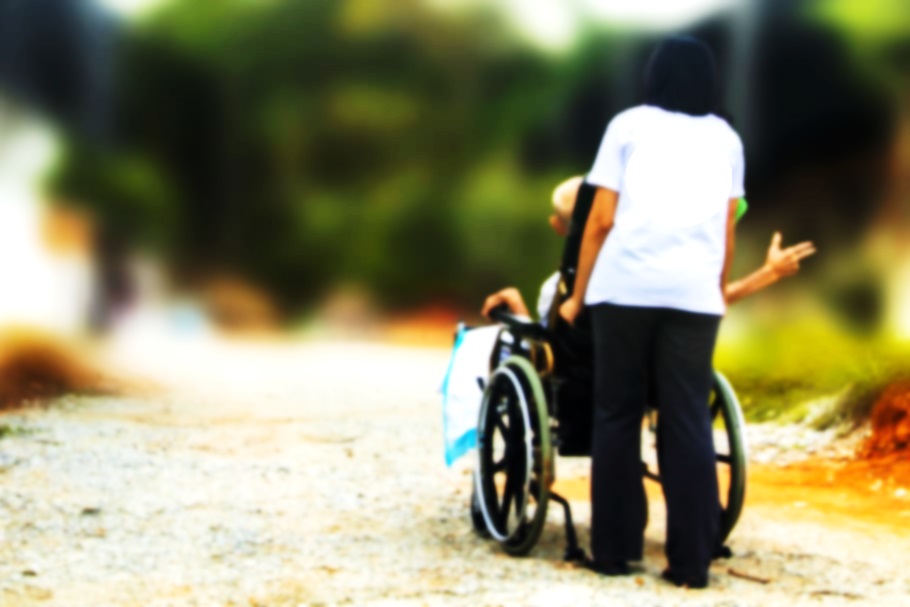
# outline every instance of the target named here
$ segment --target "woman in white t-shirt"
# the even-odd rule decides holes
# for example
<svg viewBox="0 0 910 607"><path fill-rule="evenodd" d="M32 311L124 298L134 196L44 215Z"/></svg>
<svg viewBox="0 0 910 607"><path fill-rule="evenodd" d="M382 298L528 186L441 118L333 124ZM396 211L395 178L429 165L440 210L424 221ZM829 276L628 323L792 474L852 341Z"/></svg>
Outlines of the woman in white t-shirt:
<svg viewBox="0 0 910 607"><path fill-rule="evenodd" d="M708 400L712 379L712 360L719 323L725 311L724 291L733 256L735 215L738 199L743 195L744 161L741 140L725 120L718 116L718 90L715 62L709 47L693 38L674 37L663 42L652 56L646 77L645 103L621 113L610 121L587 182L599 186L583 238L574 292L559 311L571 323L584 305L590 306L595 346L595 403L592 460L592 568L607 575L629 573L628 562L642 559L646 507L641 468L640 431L649 382L655 387L662 446L662 480L667 507L666 580L693 588L707 586L709 565L715 551L720 519L717 475Z"/></svg>

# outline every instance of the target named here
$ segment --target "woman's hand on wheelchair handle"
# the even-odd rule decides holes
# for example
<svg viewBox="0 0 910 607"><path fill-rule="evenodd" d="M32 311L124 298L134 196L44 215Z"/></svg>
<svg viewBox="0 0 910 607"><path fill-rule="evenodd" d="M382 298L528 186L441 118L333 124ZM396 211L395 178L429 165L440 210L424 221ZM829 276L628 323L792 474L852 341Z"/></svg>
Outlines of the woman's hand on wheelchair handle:
<svg viewBox="0 0 910 607"><path fill-rule="evenodd" d="M559 314L568 324L573 325L577 317L583 309L583 302L580 301L573 297L571 297L561 304L559 310Z"/></svg>

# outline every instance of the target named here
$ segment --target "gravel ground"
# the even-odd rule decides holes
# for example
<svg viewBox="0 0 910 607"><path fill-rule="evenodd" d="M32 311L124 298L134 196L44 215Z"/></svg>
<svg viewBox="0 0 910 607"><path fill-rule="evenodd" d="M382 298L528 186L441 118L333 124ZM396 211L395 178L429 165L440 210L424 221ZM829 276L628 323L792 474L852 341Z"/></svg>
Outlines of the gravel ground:
<svg viewBox="0 0 910 607"><path fill-rule="evenodd" d="M527 558L513 559L472 533L467 518L470 473L463 464L447 471L442 462L440 411L436 392L448 352L372 345L313 344L298 346L183 346L162 359L158 353L154 375L167 390L137 398L63 398L50 408L3 415L0 424L7 430L0 442L0 605L120 606L475 605L694 605L910 605L909 547L903 539L780 519L748 510L731 543L737 557L716 563L708 591L679 590L661 581L663 512L654 501L641 573L621 579L604 578L562 563L561 513L553 510L539 547ZM559 476L586 478L588 460L560 461ZM589 508L582 502L573 504L582 541L587 544ZM730 570L771 581L763 583L730 575ZM754 437L763 443L771 430L762 427Z"/></svg>

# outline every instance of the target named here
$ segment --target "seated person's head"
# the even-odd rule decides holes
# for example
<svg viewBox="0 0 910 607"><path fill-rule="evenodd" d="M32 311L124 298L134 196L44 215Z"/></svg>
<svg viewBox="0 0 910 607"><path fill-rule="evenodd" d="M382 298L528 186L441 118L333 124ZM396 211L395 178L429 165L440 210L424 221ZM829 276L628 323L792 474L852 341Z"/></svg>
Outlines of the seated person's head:
<svg viewBox="0 0 910 607"><path fill-rule="evenodd" d="M552 196L553 212L549 218L549 223L556 233L564 237L568 234L568 232L578 191L584 180L583 176L576 176L568 179L559 184L555 189Z"/></svg>

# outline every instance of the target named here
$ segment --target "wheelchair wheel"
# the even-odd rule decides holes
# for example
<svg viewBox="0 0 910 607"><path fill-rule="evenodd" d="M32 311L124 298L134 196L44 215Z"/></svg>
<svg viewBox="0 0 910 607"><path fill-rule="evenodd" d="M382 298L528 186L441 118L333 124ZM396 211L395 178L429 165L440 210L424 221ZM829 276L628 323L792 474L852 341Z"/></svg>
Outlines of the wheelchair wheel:
<svg viewBox="0 0 910 607"><path fill-rule="evenodd" d="M721 544L725 541L735 526L742 511L745 495L747 468L747 449L745 439L745 424L739 402L728 380L720 373L715 371L710 403L711 413L715 428L722 427L724 431L721 438L715 432L715 447L717 454L718 474L721 491L722 518L721 525Z"/></svg>
<svg viewBox="0 0 910 607"><path fill-rule="evenodd" d="M739 402L728 380L716 370L708 404L713 425L721 508L721 522L719 543L724 543L737 523L742 511L745 493L747 470L747 456L745 440L745 426ZM661 447L655 431L658 424L659 411L650 410L649 430L652 434L654 451L645 450L643 454L644 473L647 478L660 482L659 465Z"/></svg>
<svg viewBox="0 0 910 607"><path fill-rule="evenodd" d="M538 375L530 363L525 358L510 356L492 374L485 389L478 424L477 468L474 481L477 503L489 534L500 543L506 552L515 556L526 555L536 543L544 526L553 475L553 457L547 405Z"/></svg>
<svg viewBox="0 0 910 607"><path fill-rule="evenodd" d="M483 516L476 488L476 471L472 479L472 490L470 500L470 518L473 530L480 537L486 539L492 537L487 528L486 522Z"/></svg>

